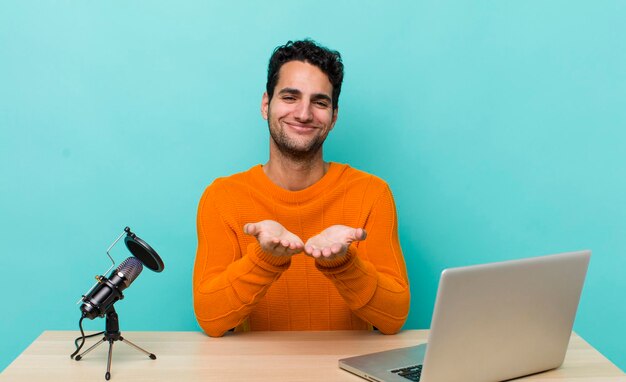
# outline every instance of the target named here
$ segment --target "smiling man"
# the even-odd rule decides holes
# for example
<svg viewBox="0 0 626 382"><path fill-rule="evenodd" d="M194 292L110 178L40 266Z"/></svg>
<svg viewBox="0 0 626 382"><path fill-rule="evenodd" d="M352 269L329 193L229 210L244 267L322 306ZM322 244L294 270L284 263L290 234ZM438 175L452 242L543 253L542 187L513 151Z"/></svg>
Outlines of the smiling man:
<svg viewBox="0 0 626 382"><path fill-rule="evenodd" d="M323 143L334 126L338 115L338 100L343 79L343 65L339 54L308 40L288 43L275 49L270 59L266 91L262 97L261 114L268 122L270 137L270 154L268 162L232 176L215 180L205 191L200 201L197 218L198 243L193 280L194 309L198 323L209 336L220 336L229 330L332 330L377 328L381 333L392 334L400 330L408 314L410 298L407 274L398 238L395 206L390 189L383 180L344 164L324 161Z"/></svg>

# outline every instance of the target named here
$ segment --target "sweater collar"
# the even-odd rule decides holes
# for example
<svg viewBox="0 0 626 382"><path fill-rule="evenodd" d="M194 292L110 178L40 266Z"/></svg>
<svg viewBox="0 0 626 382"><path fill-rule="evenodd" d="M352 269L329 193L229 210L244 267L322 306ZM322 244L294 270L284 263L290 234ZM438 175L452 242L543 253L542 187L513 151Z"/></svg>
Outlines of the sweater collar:
<svg viewBox="0 0 626 382"><path fill-rule="evenodd" d="M349 166L345 164L330 162L328 170L321 179L312 185L302 190L292 191L285 189L273 183L267 176L263 170L263 166L259 164L251 168L248 172L251 179L252 183L259 187L261 191L272 196L276 199L288 203L303 203L315 198L336 183L344 172Z"/></svg>

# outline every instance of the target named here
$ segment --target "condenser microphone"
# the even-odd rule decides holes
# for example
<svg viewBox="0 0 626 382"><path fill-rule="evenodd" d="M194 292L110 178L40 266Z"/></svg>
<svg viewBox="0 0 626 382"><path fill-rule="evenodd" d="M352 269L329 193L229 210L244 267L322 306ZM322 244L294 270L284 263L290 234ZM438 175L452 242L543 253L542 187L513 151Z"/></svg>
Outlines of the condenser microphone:
<svg viewBox="0 0 626 382"><path fill-rule="evenodd" d="M97 283L77 302L82 303L80 307L83 317L93 319L99 316L103 317L109 312L113 310L113 304L118 301L124 298L122 291L128 287L137 277L142 271L144 266L153 271L158 273L164 271L164 264L161 258L153 248L133 233L128 226L121 235L113 242L107 251L107 256L112 260L113 264L109 270L114 266L114 261L109 252L120 239L125 236L124 241L128 250L132 253L134 257L130 257L125 260L112 272L108 278L102 275L96 276Z"/></svg>
<svg viewBox="0 0 626 382"><path fill-rule="evenodd" d="M112 305L119 300L124 298L122 292L131 285L132 282L136 279L143 269L142 262L135 257L128 257L113 271L108 278L101 276L97 277L98 283L88 294L84 296L80 309L86 318L93 319L99 316L103 317Z"/></svg>

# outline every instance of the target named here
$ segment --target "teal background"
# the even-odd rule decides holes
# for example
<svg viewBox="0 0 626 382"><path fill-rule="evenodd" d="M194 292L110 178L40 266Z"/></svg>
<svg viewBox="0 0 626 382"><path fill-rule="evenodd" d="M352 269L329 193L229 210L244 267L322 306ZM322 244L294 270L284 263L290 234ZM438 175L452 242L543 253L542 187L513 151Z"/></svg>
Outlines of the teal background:
<svg viewBox="0 0 626 382"><path fill-rule="evenodd" d="M7 1L0 2L0 285L2 292L0 371L45 329L77 330L77 300L109 266L105 251L127 224L161 253L167 268L160 275L145 270L117 305L122 330L199 330L192 311L191 278L196 243L195 228L196 205L203 190L214 178L244 170L268 159L267 127L259 112L268 58L274 47L291 39L310 37L342 53L347 68L338 121L325 146L326 160L345 162L388 180L398 207L401 240L410 274L413 304L406 328L428 328L439 274L442 268L589 248L594 252L574 329L620 367L626 369L625 289L626 243L626 149L626 2L622 1L415 1L217 2L195 1ZM129 255L120 244L111 253L119 262ZM102 330L104 320L86 322L87 330Z"/></svg>

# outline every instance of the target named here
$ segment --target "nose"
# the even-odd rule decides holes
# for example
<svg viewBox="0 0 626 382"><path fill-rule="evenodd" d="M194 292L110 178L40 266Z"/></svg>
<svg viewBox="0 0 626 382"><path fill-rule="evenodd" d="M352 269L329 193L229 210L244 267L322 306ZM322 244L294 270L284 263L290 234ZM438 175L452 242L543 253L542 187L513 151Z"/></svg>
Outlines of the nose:
<svg viewBox="0 0 626 382"><path fill-rule="evenodd" d="M313 118L313 114L311 108L312 108L312 104L311 103L306 101L301 101L303 102L299 102L295 111L295 118L300 122L310 122Z"/></svg>

